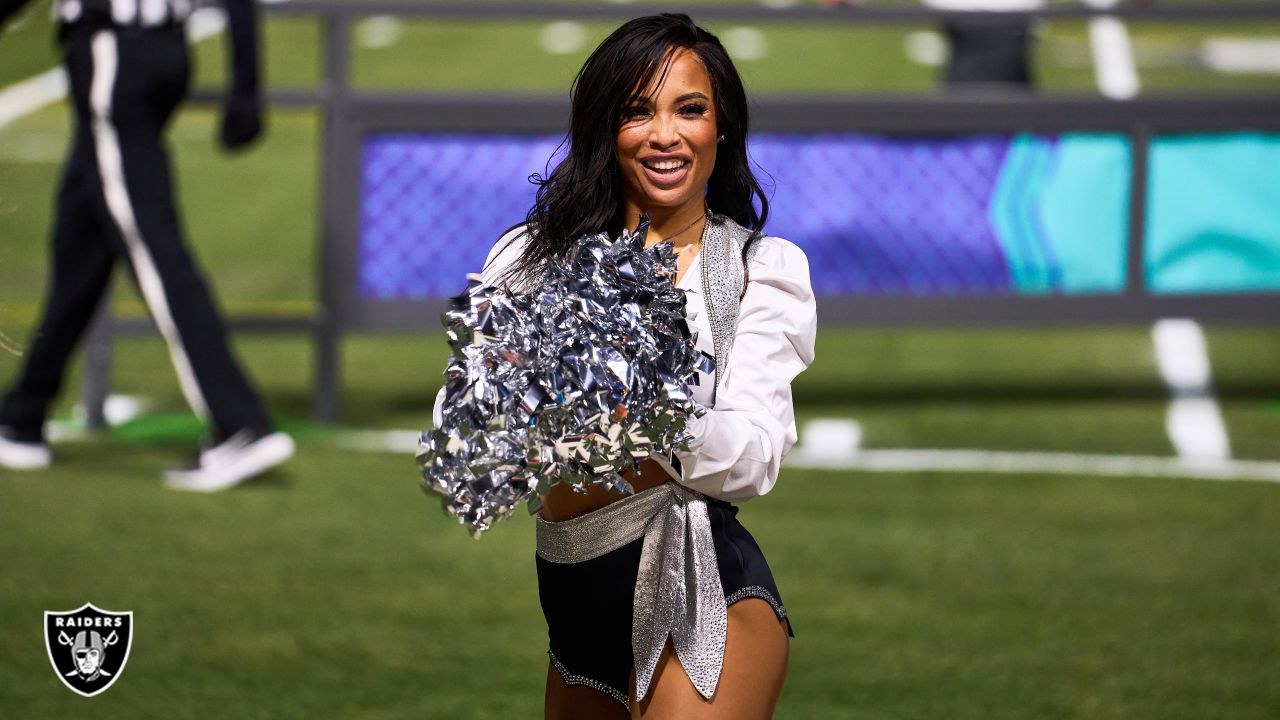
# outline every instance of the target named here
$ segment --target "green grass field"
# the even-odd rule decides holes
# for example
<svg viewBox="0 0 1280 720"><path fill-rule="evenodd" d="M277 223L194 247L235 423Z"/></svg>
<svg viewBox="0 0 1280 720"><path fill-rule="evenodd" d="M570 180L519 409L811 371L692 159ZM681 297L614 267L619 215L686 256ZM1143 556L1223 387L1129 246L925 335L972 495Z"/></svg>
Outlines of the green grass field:
<svg viewBox="0 0 1280 720"><path fill-rule="evenodd" d="M427 334L355 335L344 344L344 419L337 428L308 421L312 355L304 337L239 336L237 348L283 426L299 438L299 456L285 468L233 492L199 497L164 490L160 473L190 454L202 431L182 400L162 342L151 336L117 341L112 387L148 403L143 415L104 434L57 442L52 470L0 476L0 718L526 718L539 716L546 668L544 631L533 578L532 521L519 516L474 542L419 491L412 456L350 449L349 431L425 427L446 354L442 337ZM847 472L791 468L770 496L744 505L742 515L773 563L797 632L779 718L1062 718L1274 720L1280 712L1280 484L1081 476ZM955 448L1171 456L1164 425L1168 394L1157 374L1148 327L1019 330L822 330L816 363L795 385L798 419L856 419L866 448ZM190 238L229 312L304 312L314 303L318 122L309 112L275 110L268 140L247 155L227 159L213 149L214 114L192 106L181 114L170 136ZM561 91L586 51L555 56L539 49L536 23L408 25L394 48L356 50L355 75L360 87ZM65 106L53 105L0 128L0 333L19 349L28 343L44 288L50 203L68 131ZM907 59L904 28L762 28L773 58L804 58L802 62L743 61L743 72L757 91L927 91L936 71ZM1206 327L1218 398L1236 459L1280 462L1280 327ZM41 636L44 610L70 610L86 602L135 613L136 633L127 671L108 692L89 701L71 693L52 675ZM317 81L314 22L275 20L267 30L269 76L274 87L306 87ZM1039 58L1049 90L1093 90L1084 27L1063 23L1045 28ZM0 88L54 65L44 2L0 38ZM1141 68L1144 82L1153 89L1280 90L1278 75L1224 76L1173 62ZM1134 26L1136 45L1193 48L1207 35L1280 36L1280 27L1172 28ZM217 40L197 48L200 84L217 84L223 57ZM58 419L74 425L78 373L57 405ZM115 305L124 316L143 312L134 292L122 283ZM0 349L0 383L10 383L20 359ZM608 25L588 24L588 46Z"/></svg>
<svg viewBox="0 0 1280 720"><path fill-rule="evenodd" d="M407 457L355 455L312 441L288 471L234 492L211 497L178 495L160 490L154 476L177 448L158 443L95 442L63 448L58 472L7 479L0 500L6 590L0 597L0 637L7 652L0 669L5 717L186 718L536 718L546 664L531 559L532 523L516 519L473 542L417 494ZM745 506L744 518L770 554L796 624L789 681L778 718L1271 718L1277 706L1276 614L1279 504L1273 487L1161 481L1107 481L1074 477L884 476L792 471L771 497ZM105 608L134 610L137 632L127 672L112 690L90 702L73 695L52 676L40 643L41 612L78 606L87 597Z"/></svg>

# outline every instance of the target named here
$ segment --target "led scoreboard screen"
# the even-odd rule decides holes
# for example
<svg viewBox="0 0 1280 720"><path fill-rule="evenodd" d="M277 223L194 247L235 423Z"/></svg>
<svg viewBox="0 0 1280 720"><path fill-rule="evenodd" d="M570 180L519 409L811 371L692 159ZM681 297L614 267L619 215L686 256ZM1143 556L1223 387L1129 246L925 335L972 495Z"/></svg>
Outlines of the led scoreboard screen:
<svg viewBox="0 0 1280 720"><path fill-rule="evenodd" d="M813 286L819 296L1115 294L1125 291L1133 147L1125 134L990 134L929 138L857 134L762 133L751 138L750 156L771 200L766 232L795 241L809 256ZM357 287L360 298L374 302L443 298L458 294L502 232L523 220L535 194L530 174L546 174L562 139L557 135L524 135L415 133L368 135L361 150ZM1149 148L1143 256L1145 287L1152 294L1280 291L1280 135L1235 133L1157 136Z"/></svg>

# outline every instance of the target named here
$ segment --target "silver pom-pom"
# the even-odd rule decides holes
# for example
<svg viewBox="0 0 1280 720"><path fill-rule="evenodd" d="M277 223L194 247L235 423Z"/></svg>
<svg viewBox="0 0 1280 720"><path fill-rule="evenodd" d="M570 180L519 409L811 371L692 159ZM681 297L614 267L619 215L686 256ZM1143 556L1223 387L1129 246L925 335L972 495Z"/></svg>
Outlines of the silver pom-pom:
<svg viewBox="0 0 1280 720"><path fill-rule="evenodd" d="M670 457L673 451L687 448L686 421L702 412L689 392L700 371L712 372L714 359L696 349L686 318L683 292L675 288L676 258L669 242L644 249L647 217L635 232L625 231L615 240L602 233L580 239L565 260L548 264L540 286L519 295L483 285L478 276L470 276L467 294L457 297L442 318L453 354L447 367L442 424L421 436L417 457L422 469L423 488L442 495L444 508L477 536L524 501L536 512L539 498L556 482L584 491L594 484L625 493L633 491L624 477L649 456Z"/></svg>

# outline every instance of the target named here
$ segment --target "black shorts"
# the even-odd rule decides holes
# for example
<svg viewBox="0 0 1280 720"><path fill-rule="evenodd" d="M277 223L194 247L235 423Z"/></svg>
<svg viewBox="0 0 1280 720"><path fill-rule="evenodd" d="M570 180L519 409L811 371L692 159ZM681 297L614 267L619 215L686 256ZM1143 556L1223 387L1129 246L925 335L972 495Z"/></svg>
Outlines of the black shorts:
<svg viewBox="0 0 1280 720"><path fill-rule="evenodd" d="M629 686L634 664L631 643L634 592L644 537L599 557L579 563L561 564L536 557L540 601L548 626L550 660L566 686L586 686L607 694L629 708ZM728 503L708 498L706 502L720 577L728 606L748 598L766 599L780 619L790 621L767 563L756 541L736 518L738 508Z"/></svg>

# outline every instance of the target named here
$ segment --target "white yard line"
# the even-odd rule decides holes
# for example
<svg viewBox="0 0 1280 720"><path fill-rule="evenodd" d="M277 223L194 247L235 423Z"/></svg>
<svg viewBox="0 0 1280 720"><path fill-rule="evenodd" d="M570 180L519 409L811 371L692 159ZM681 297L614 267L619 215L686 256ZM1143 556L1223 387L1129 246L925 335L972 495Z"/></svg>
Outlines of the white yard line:
<svg viewBox="0 0 1280 720"><path fill-rule="evenodd" d="M816 419L802 427L800 441L785 460L788 467L879 472L979 472L1017 474L1066 474L1070 475L1181 478L1209 480L1247 480L1280 482L1280 462L1230 460L1229 454L1214 454L1203 445L1190 444L1188 448L1199 452L1180 452L1178 457L1070 453L994 451L978 449L860 449L861 433L856 424L846 420ZM1172 353L1161 366L1166 379L1188 388L1208 379L1208 359L1196 353L1196 340L1184 321L1162 321L1157 332L1157 344ZM1203 337L1197 349L1203 351Z"/></svg>
<svg viewBox="0 0 1280 720"><path fill-rule="evenodd" d="M45 106L63 99L67 92L67 79L64 69L60 66L9 86L0 91L0 128Z"/></svg>
<svg viewBox="0 0 1280 720"><path fill-rule="evenodd" d="M1216 481L1252 481L1280 483L1280 462L1127 455L994 451L975 449L859 449L860 431L855 423L845 420L816 420L806 424L801 441L783 462L787 468L873 472L933 472L1164 478ZM330 444L356 451L412 455L417 451L420 432L413 430L352 430L336 432ZM53 443L72 442L87 437L82 422L76 421L49 422L47 429ZM137 398L120 398L112 414L116 421L132 418L146 402Z"/></svg>
<svg viewBox="0 0 1280 720"><path fill-rule="evenodd" d="M1157 322L1152 329L1153 344L1158 367L1171 396L1166 416L1166 430L1180 458L1197 461L1213 461L1229 459L1231 455L1228 435L1220 409L1213 395L1210 363L1203 331L1195 321L1183 319L1165 319Z"/></svg>
<svg viewBox="0 0 1280 720"><path fill-rule="evenodd" d="M971 449L864 449L858 448L861 438L857 424L846 420L823 419L810 422L803 429L801 441L783 463L790 468L876 472L935 472L1069 475L1088 476L1172 478L1222 481L1245 481L1280 482L1280 462L1174 457L1038 452L1018 452ZM354 431L340 433L334 444L354 450L413 454L418 448L418 432L395 429L391 431Z"/></svg>
<svg viewBox="0 0 1280 720"><path fill-rule="evenodd" d="M794 451L785 462L787 467L878 472L959 472L1021 474L1055 474L1093 476L1138 477L1280 482L1280 462L1225 460L1193 460L1171 457L973 450L905 449L860 450L851 458L836 460Z"/></svg>
<svg viewBox="0 0 1280 720"><path fill-rule="evenodd" d="M1109 16L1098 16L1089 21L1089 33L1097 82L1100 91L1104 96L1114 99L1128 99L1138 95L1140 84L1131 41L1125 24L1116 18ZM1085 4L1093 8L1106 9L1116 6L1119 0L1084 0Z"/></svg>
<svg viewBox="0 0 1280 720"><path fill-rule="evenodd" d="M385 431L365 430L343 431L338 434L335 440L335 445L354 450L377 452L386 452L402 454L412 454L417 451L419 444L420 432L410 430L391 430Z"/></svg>
<svg viewBox="0 0 1280 720"><path fill-rule="evenodd" d="M825 419L814 419L805 425L798 445L793 449L793 453L800 453L807 457L837 462L852 459L859 452L862 435L861 427L856 421L844 419Z"/></svg>
<svg viewBox="0 0 1280 720"><path fill-rule="evenodd" d="M1213 71L1228 74L1280 74L1280 38L1218 37L1210 37L1200 46L1199 55L1202 63Z"/></svg>

